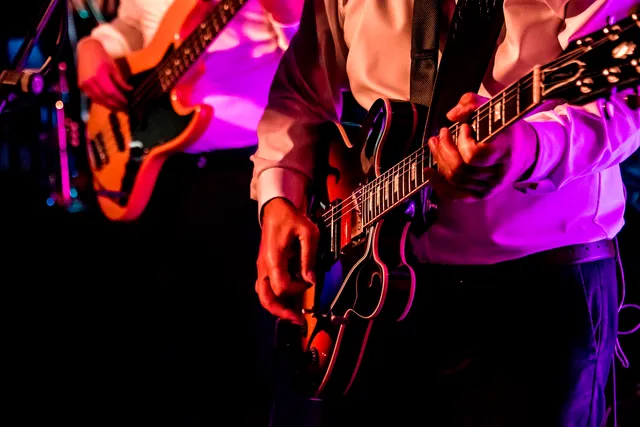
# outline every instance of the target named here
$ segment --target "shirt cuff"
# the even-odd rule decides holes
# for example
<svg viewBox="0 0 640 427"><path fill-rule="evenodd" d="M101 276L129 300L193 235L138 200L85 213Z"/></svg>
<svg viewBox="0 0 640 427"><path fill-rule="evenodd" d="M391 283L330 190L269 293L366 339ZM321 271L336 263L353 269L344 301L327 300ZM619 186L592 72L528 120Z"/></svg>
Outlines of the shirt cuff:
<svg viewBox="0 0 640 427"><path fill-rule="evenodd" d="M555 121L527 121L532 126L537 138L537 144L534 164L531 171L524 176L520 177L514 184L514 188L526 192L539 190L540 191L552 191L554 188L541 188L545 186L553 186L552 182L548 179L564 154L564 147L559 145L565 140L565 129L563 125Z"/></svg>
<svg viewBox="0 0 640 427"><path fill-rule="evenodd" d="M119 31L115 29L111 23L105 23L94 28L91 32L89 37L100 42L108 54L112 57L119 57L124 56L130 53L131 49L124 36Z"/></svg>
<svg viewBox="0 0 640 427"><path fill-rule="evenodd" d="M261 224L262 214L262 209L267 202L275 198L283 198L289 200L296 208L301 209L305 201L306 179L302 177L297 173L291 170L282 168L271 168L265 170L261 173L256 185L259 218Z"/></svg>

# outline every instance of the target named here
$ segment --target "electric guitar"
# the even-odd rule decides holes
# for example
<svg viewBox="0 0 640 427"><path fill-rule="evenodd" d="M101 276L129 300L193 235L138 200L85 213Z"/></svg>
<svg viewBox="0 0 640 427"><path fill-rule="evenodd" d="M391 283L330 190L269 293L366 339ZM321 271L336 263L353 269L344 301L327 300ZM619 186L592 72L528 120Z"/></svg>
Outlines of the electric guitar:
<svg viewBox="0 0 640 427"><path fill-rule="evenodd" d="M320 230L317 284L306 291L302 298L303 324L293 364L298 383L304 393L315 398L339 397L347 393L356 378L372 328L379 322L394 322L403 320L411 308L416 286L414 273L405 256L405 244L413 216L413 196L422 189L429 189L429 182L425 169L435 166L428 148L424 145L425 107L408 102L380 99L374 103L361 127L329 123L329 137L321 158L309 206L309 214ZM546 100L559 99L578 105L608 96L617 90L640 84L640 22L634 14L614 24L573 42L559 58L544 66L538 67L498 94L476 111L469 120L477 141L487 141ZM460 123L449 127L456 140ZM406 156L407 147L422 147ZM630 104L639 102L636 96L627 98Z"/></svg>
<svg viewBox="0 0 640 427"><path fill-rule="evenodd" d="M216 37L249 0L223 0L219 2L196 0L176 0L168 9L154 37L146 48L116 60L116 64L133 89L128 95L128 107L126 111L114 111L96 103L91 105L87 127L87 146L94 186L99 206L106 217L113 221L134 220L141 214L149 200L162 165L171 154L182 151L195 142L207 128L213 116L212 108L206 105L188 105L181 96L181 90L197 77L198 67L193 67Z"/></svg>

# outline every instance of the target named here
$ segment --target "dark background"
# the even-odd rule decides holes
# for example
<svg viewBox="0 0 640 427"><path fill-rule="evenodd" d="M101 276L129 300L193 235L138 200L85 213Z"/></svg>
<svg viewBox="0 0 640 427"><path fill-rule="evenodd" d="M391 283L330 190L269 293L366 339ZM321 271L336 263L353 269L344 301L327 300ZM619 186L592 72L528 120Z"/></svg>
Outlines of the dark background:
<svg viewBox="0 0 640 427"><path fill-rule="evenodd" d="M69 95L66 99L67 127L79 126L78 146L71 149L71 168L76 198L72 206L60 206L55 201L59 186L59 162L53 104L62 96L56 92L57 76L55 70L46 75L47 91L36 98L22 97L0 116L0 243L3 247L0 256L0 347L3 361L0 370L0 388L5 398L0 406L3 417L29 426L37 422L57 420L68 424L91 425L144 418L140 413L132 418L129 414L155 408L148 400L155 381L162 381L162 372L154 379L140 377L138 371L146 362L135 351L136 345L117 335L128 328L140 328L140 323L149 322L150 311L139 300L141 293L132 291L150 284L130 283L126 269L155 268L119 257L119 247L124 244L131 227L106 221L95 206L84 148L80 95L76 87L71 37L64 45L58 59L68 64ZM7 3L0 17L0 70L11 68L8 40L17 43L31 31L48 1L25 0ZM626 369L617 364L621 427L629 426L630 408L638 406L640 381L640 333L619 337L632 367ZM640 304L640 212L630 207L620 239L626 279L627 302ZM43 57L53 53L60 15L54 15L38 46ZM76 39L86 35L98 22L95 17L72 10ZM621 329L628 329L640 320L640 314L625 310L621 316ZM640 177L640 159L638 155L624 166ZM115 9L113 0L110 8L103 11L107 20Z"/></svg>

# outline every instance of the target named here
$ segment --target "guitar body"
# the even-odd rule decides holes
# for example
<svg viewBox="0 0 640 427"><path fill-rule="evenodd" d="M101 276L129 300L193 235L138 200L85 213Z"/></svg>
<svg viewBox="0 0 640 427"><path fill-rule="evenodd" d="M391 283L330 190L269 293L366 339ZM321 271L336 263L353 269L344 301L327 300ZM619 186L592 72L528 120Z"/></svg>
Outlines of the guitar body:
<svg viewBox="0 0 640 427"><path fill-rule="evenodd" d="M372 328L380 322L395 322L405 318L411 306L415 290L415 274L404 257L405 243L411 219L401 208L396 210L370 227L362 228L359 211L352 202L351 195L360 185L378 176L402 158L422 129L417 106L411 103L381 99L374 103L362 127L351 128L335 123L329 124L327 150L323 155L326 160L318 171L318 184L326 183L325 187L315 192L311 207L311 217L315 219L321 231L320 254L317 267L318 284L306 291L303 297L304 322L301 346L302 353L297 369L299 384L305 393L318 399L343 396L351 387L361 364ZM323 218L340 218L327 228Z"/></svg>
<svg viewBox="0 0 640 427"><path fill-rule="evenodd" d="M194 66L171 92L163 92L158 79L154 85L146 84L144 94L147 107L144 111L116 112L96 103L91 105L87 127L90 164L99 205L106 217L114 221L134 220L142 213L152 193L156 179L164 162L171 154L182 151L196 141L206 129L213 115L212 109L205 105L190 105L187 96L190 81L198 77L202 70ZM146 48L115 61L130 85L137 88L153 73L158 72L156 68L211 11L213 2L205 2L197 0L177 0L170 6L153 39Z"/></svg>

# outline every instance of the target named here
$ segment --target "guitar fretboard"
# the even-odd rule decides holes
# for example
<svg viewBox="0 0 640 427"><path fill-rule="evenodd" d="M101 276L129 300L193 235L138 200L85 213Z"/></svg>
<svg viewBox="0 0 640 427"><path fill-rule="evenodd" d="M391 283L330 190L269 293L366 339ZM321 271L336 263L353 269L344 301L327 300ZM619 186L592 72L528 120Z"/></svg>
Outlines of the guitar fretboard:
<svg viewBox="0 0 640 427"><path fill-rule="evenodd" d="M430 150L424 143L420 148L372 181L361 187L352 194L360 211L363 227L367 227L396 206L405 201L428 183L428 178L425 173L425 169L434 165ZM529 73L524 78L501 92L474 112L468 123L474 131L477 142L483 142L493 137L499 132L530 110L539 102L534 98L533 73ZM459 135L460 124L456 123L449 128L455 143Z"/></svg>
<svg viewBox="0 0 640 427"><path fill-rule="evenodd" d="M203 21L183 41L163 62L157 69L159 81L164 92L171 90L174 86L193 64L198 60L215 38L248 0L222 0L215 7L211 14Z"/></svg>

